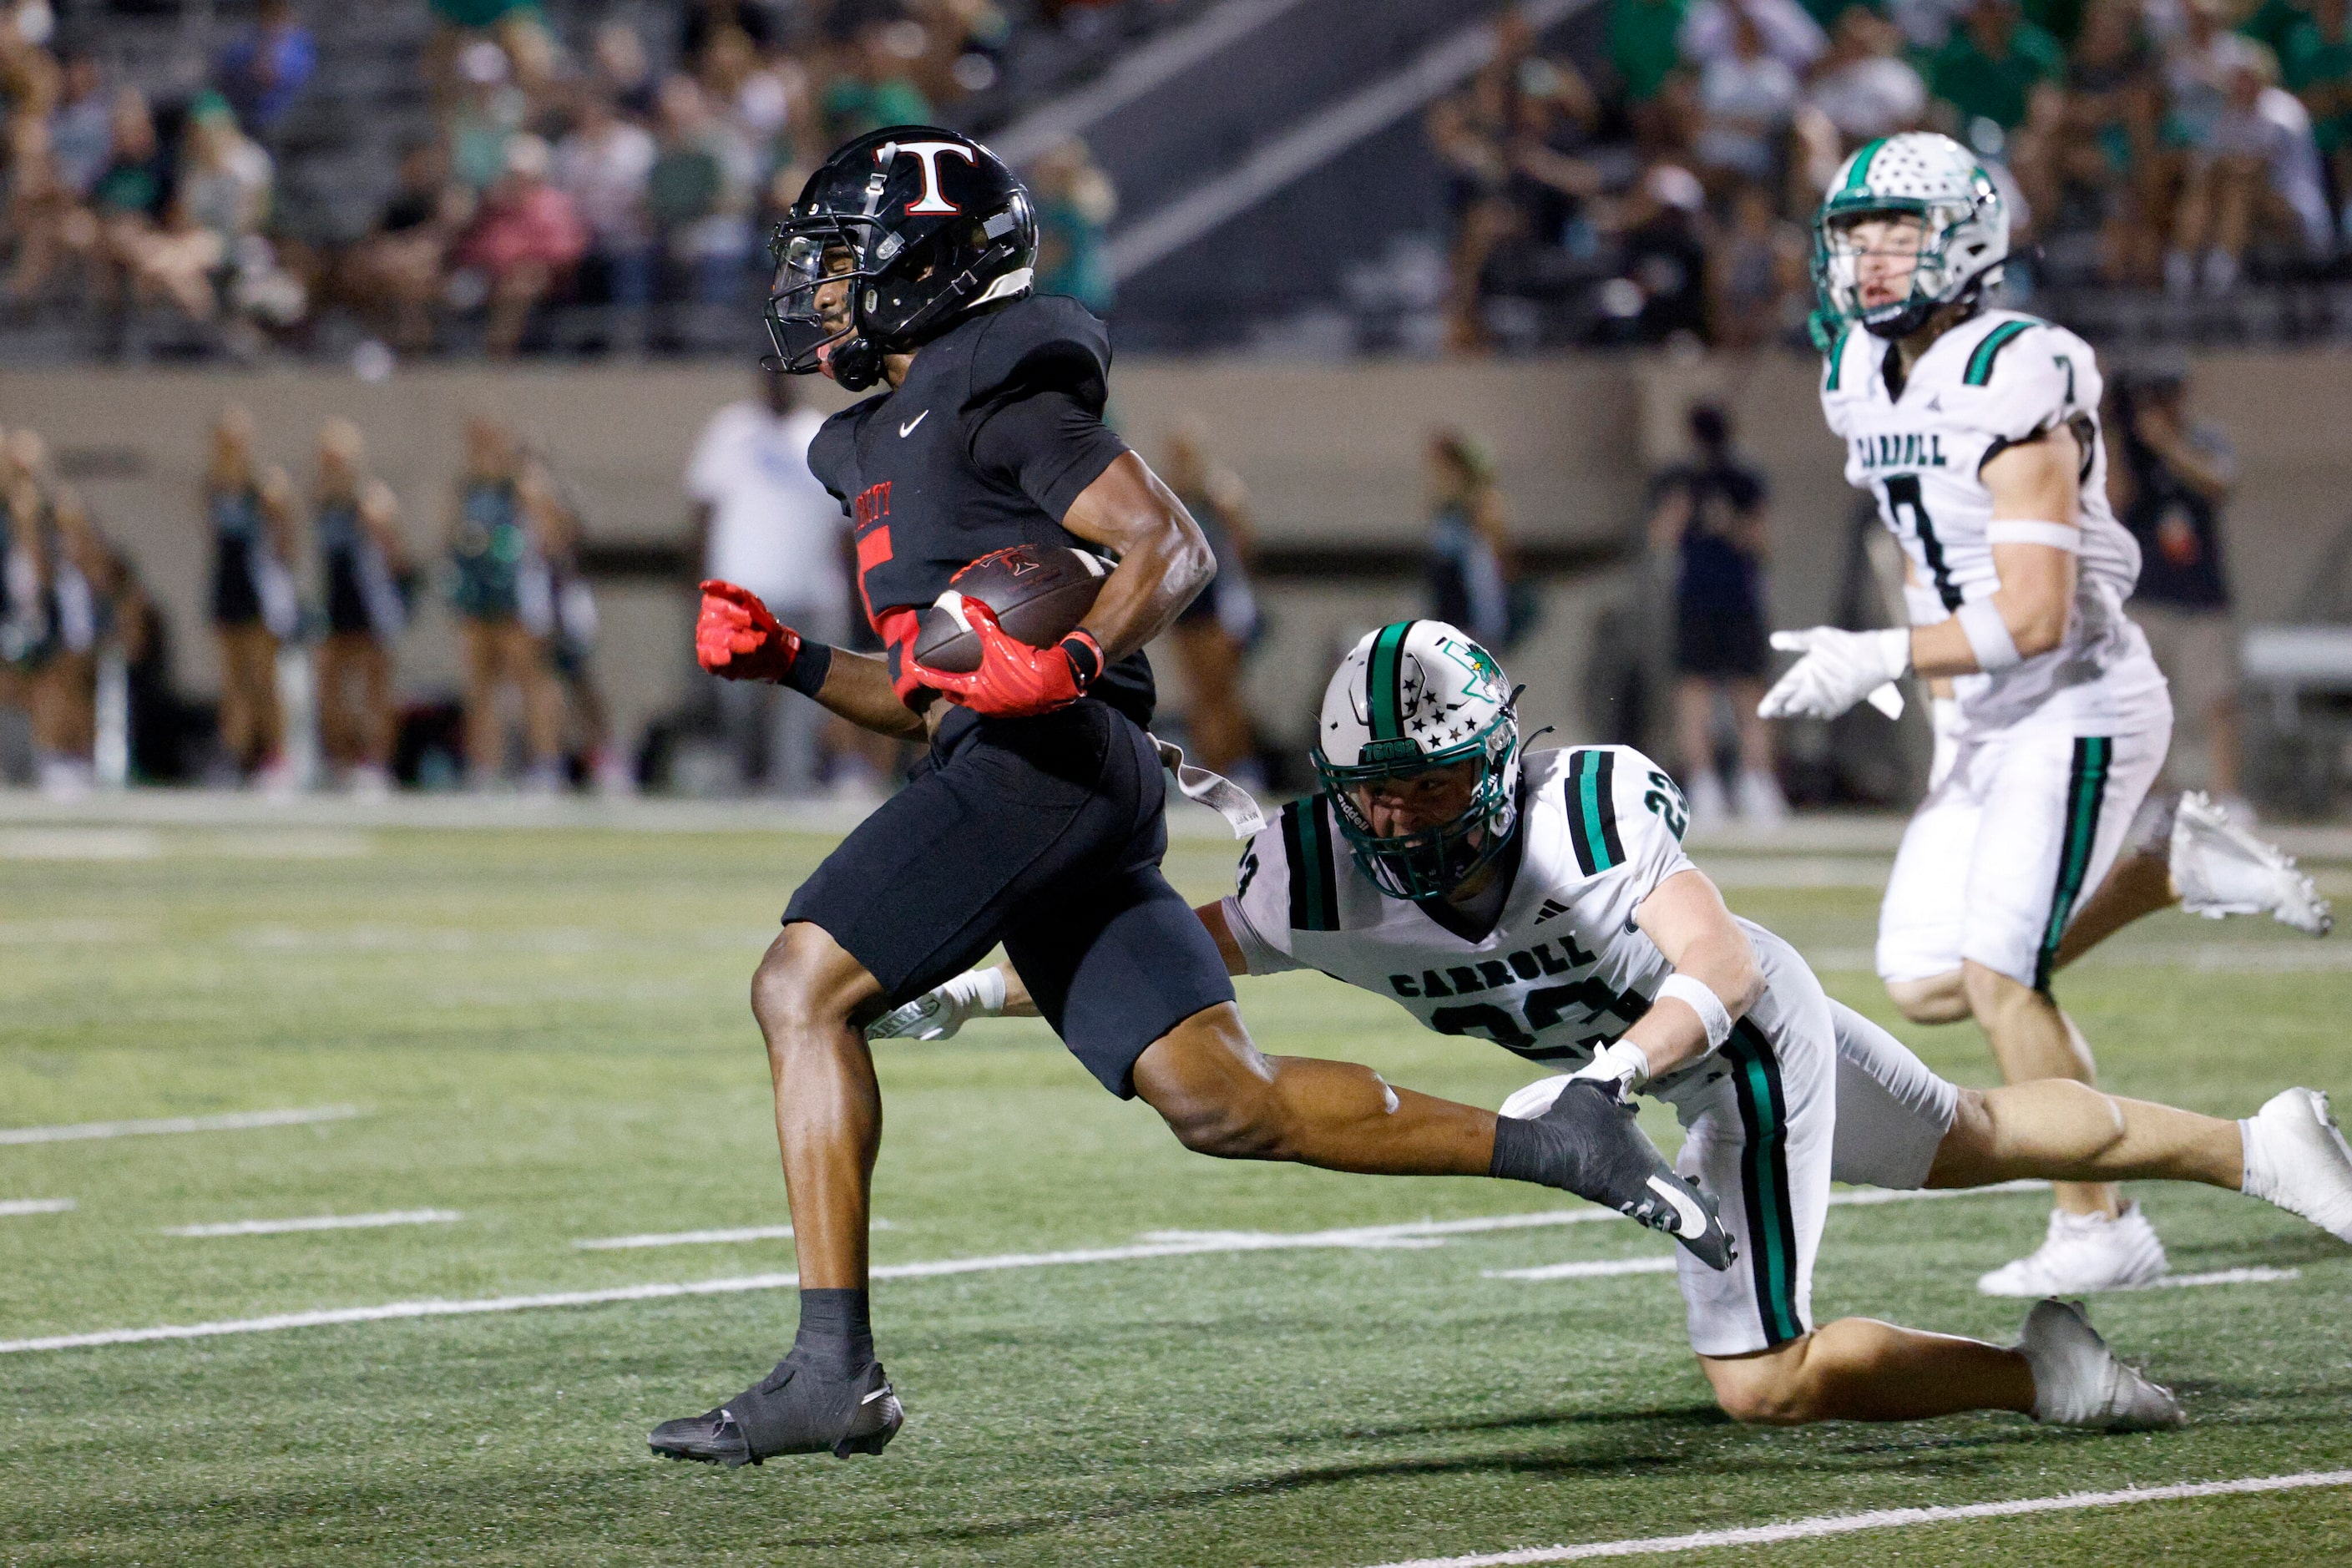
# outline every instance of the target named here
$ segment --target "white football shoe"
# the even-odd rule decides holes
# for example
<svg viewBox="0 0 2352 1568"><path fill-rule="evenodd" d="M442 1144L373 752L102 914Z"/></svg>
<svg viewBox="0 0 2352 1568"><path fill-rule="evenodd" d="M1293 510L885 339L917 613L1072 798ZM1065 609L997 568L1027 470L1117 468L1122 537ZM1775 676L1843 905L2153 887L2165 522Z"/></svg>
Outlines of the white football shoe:
<svg viewBox="0 0 2352 1568"><path fill-rule="evenodd" d="M2212 920L2233 914L2266 913L2278 921L2317 938L2332 929L2332 907L2289 856L2237 824L2202 791L2186 791L2180 795L2171 831L2168 862L2171 879L2187 910Z"/></svg>
<svg viewBox="0 0 2352 1568"><path fill-rule="evenodd" d="M2034 1252L1980 1277L1977 1289L1988 1295L2025 1298L2083 1294L2140 1288L2152 1283L2167 1273L2168 1264L2162 1243L2135 1201L2114 1218L2052 1211L2045 1240Z"/></svg>
<svg viewBox="0 0 2352 1568"><path fill-rule="evenodd" d="M2174 1428L2186 1424L2181 1406L2170 1392L2119 1361L2089 1323L2081 1305L2045 1298L2029 1310L2018 1347L2027 1357L2035 1385L2033 1417L2040 1424L2128 1431Z"/></svg>
<svg viewBox="0 0 2352 1568"><path fill-rule="evenodd" d="M2252 1118L2240 1121L2244 1153L2243 1192L2264 1199L2315 1224L2342 1240L2352 1243L2352 1150L2332 1115L2326 1093L2294 1087L2272 1097Z"/></svg>

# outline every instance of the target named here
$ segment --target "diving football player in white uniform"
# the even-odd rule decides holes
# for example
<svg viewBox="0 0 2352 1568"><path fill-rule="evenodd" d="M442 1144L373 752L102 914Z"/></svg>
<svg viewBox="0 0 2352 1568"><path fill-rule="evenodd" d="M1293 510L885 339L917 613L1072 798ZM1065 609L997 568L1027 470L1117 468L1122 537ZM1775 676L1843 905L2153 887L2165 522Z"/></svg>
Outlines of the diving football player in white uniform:
<svg viewBox="0 0 2352 1568"><path fill-rule="evenodd" d="M2116 1361L2074 1306L2041 1301L2014 1349L1855 1318L1813 1326L1809 1287L1832 1178L1894 1188L1966 1187L2031 1176L2099 1182L2149 1177L2197 1181L2261 1195L2352 1241L2352 1158L2319 1093L2288 1089L2241 1123L2108 1096L2063 1079L1976 1092L1940 1079L1887 1032L1827 997L1798 952L1760 926L1735 918L1681 848L1685 802L1667 774L1631 748L1581 747L1522 754L1509 686L1490 655L1450 625L1423 620L1395 623L1362 639L1332 679L1321 710L1315 763L1328 792L1290 805L1247 847L1234 895L1196 910L1235 973L1312 968L1396 1001L1436 1031L1483 1037L1532 1062L1564 1070L1513 1095L1503 1119L1541 1117L1571 1094L1619 1108L1637 1090L1672 1103L1687 1133L1675 1168L1717 1200L1738 1256L1727 1270L1678 1256L1689 1338L1725 1411L1744 1421L1907 1420L1972 1409L2009 1409L2057 1424L2119 1427L2173 1426L2182 1418L2172 1395ZM974 1016L1026 1011L1018 974L1001 968L967 973L880 1020L868 1034L940 1039Z"/></svg>
<svg viewBox="0 0 2352 1568"><path fill-rule="evenodd" d="M2128 861L2105 888L2165 758L2173 722L2168 689L2141 633L2123 613L2140 568L2137 543L2110 513L2098 421L2101 376L2090 346L2063 327L1982 304L2009 252L2009 221L1996 188L1969 152L1948 137L1918 132L1871 141L1845 162L1817 217L1814 268L1830 340L1820 395L1828 425L1847 444L1846 479L1870 494L1906 552L1910 628L1860 633L1824 627L1775 634L1774 646L1804 655L1765 696L1763 716L1831 719L1909 673L1938 687L1937 768L1903 841L1882 909L1876 964L1893 999L1916 1022L1978 1020L2009 1082L2095 1077L2089 1048L2050 994L2052 972L2086 943L2065 941L2078 914L2089 940L2180 898L2202 913L2267 911L2317 935L2327 928L2327 908L2289 860L2228 822L2201 796L2183 796L2166 839L2168 871ZM2108 1182L2061 1184L2043 1246L1979 1281L1988 1293L2038 1296L2145 1285L2165 1271L2163 1247L2145 1216Z"/></svg>

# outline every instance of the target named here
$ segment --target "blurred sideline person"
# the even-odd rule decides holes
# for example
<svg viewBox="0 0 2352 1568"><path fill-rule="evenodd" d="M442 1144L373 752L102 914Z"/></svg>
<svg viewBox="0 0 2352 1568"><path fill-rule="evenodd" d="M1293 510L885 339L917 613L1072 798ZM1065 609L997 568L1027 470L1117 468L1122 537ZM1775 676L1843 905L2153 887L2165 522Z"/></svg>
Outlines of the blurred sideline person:
<svg viewBox="0 0 2352 1568"><path fill-rule="evenodd" d="M253 419L242 406L231 405L216 419L200 502L214 545L211 611L222 663L219 731L225 769L272 790L289 786L277 669L278 649L298 629L299 604L290 565L297 555L292 487L283 468L257 462Z"/></svg>
<svg viewBox="0 0 2352 1568"><path fill-rule="evenodd" d="M536 794L557 789L561 695L550 677L546 648L530 622L550 626L545 565L524 505L521 454L511 430L487 415L468 416L465 432L466 467L456 491L448 522L447 547L455 573L452 599L463 628L467 670L466 742L469 788L495 788L505 775L507 735L501 696L512 690L520 709L527 743L525 786ZM531 593L537 615L526 619L526 592Z"/></svg>
<svg viewBox="0 0 2352 1568"><path fill-rule="evenodd" d="M2142 563L2132 611L2171 688L2177 709L2201 728L2209 761L2207 784L2218 805L2242 823L2253 820L2243 793L2238 699L2237 638L2224 556L2222 512L2235 482L2235 457L2226 436L2215 425L2189 417L2185 371L2168 368L2147 374L2116 374L2110 390L2119 460L2110 466L2108 490L2120 519L2140 547Z"/></svg>
<svg viewBox="0 0 2352 1568"><path fill-rule="evenodd" d="M326 630L318 650L318 715L322 752L348 788L362 795L381 796L390 790L395 718L392 696L394 651L406 625L410 568L401 534L397 501L390 487L366 471L363 438L353 421L336 416L320 427L312 501L312 527L320 558Z"/></svg>
<svg viewBox="0 0 2352 1568"><path fill-rule="evenodd" d="M877 658L803 639L736 584L708 581L696 630L697 660L718 677L783 684L871 730L932 742L907 785L867 816L796 889L752 984L753 1010L766 1040L797 1258L800 1327L776 1368L715 1408L656 1426L648 1446L666 1458L740 1466L791 1453L881 1453L905 1412L877 1357L869 1292L870 1193L884 1107L864 1026L1005 944L1051 1026L1106 1091L1150 1103L1182 1144L1207 1156L1293 1162L1351 1173L1501 1177L1583 1192L1727 1263L1722 1224L1623 1115L1579 1101L1527 1123L1391 1087L1360 1065L1262 1055L1241 1023L1224 959L1160 869L1168 844L1161 754L1148 731L1156 701L1146 646L1209 579L1207 544L1173 494L1101 419L1109 395L1108 331L1075 300L1032 291L1038 241L1027 190L985 146L936 127L894 126L847 142L814 174L771 241L778 265L766 320L783 367L874 393L825 422L810 462L859 528L862 597L889 652ZM1020 545L1105 551L1118 559L1080 625L1050 647L1017 642L977 597L963 601L982 657L970 674L931 668L915 658L920 615L971 561Z"/></svg>
<svg viewBox="0 0 2352 1568"><path fill-rule="evenodd" d="M546 649L548 668L578 742L586 773L601 795L617 797L633 794L635 785L632 761L614 745L609 706L597 677L594 658L601 623L596 602L580 559L586 534L585 515L577 493L543 457L533 457L526 466L522 494L544 570L544 592L525 594L532 629Z"/></svg>
<svg viewBox="0 0 2352 1568"><path fill-rule="evenodd" d="M108 605L100 590L110 576L105 545L79 495L68 486L57 485L49 506L53 655L34 676L34 715L40 788L52 798L79 798L93 788L97 725L97 677L100 643L109 633ZM45 457L37 435L24 429L12 436L12 444L26 444L27 468L37 473Z"/></svg>
<svg viewBox="0 0 2352 1568"><path fill-rule="evenodd" d="M1676 731L1693 827L1712 830L1727 819L1728 802L1717 764L1716 732L1719 705L1727 699L1738 731L1738 768L1734 796L1740 817L1759 826L1777 824L1788 814L1775 774L1769 731L1755 710L1766 689L1768 621L1761 581L1767 549L1766 485L1760 472L1733 456L1728 419L1718 406L1696 404L1687 413L1696 461L1666 468L1655 480L1649 533L1652 549L1675 560L1675 668Z"/></svg>
<svg viewBox="0 0 2352 1568"><path fill-rule="evenodd" d="M22 428L0 437L0 705L24 710L29 721L37 787L53 798L77 798L90 788L97 607L86 571L96 540L78 500L68 490L52 499L42 482L46 449L36 432Z"/></svg>
<svg viewBox="0 0 2352 1568"><path fill-rule="evenodd" d="M1462 626L1484 646L1507 648L1514 635L1510 590L1512 565L1507 512L1492 458L1483 445L1458 430L1441 430L1433 435L1426 457L1430 523L1427 545L1428 601L1431 617Z"/></svg>
<svg viewBox="0 0 2352 1568"><path fill-rule="evenodd" d="M1247 784L1258 783L1253 727L1242 686L1244 660L1257 633L1257 608L1247 574L1256 538L1245 489L1237 475L1209 458L1207 425L1195 414L1186 414L1167 435L1161 477L1199 525L1214 560L1215 575L1179 615L1171 634L1183 667L1188 700L1186 721L1199 764Z"/></svg>
<svg viewBox="0 0 2352 1568"><path fill-rule="evenodd" d="M2009 251L2009 220L2000 195L1972 153L1945 136L1919 132L1870 142L1846 161L1817 219L1816 264L1827 349L1820 392L1826 423L1848 445L1847 480L1870 493L1906 552L1910 627L1861 633L1825 627L1774 635L1773 645L1802 655L1759 705L1764 717L1832 719L1913 672L1937 684L1941 746L1929 793L1906 828L1882 908L1876 965L1891 997L1914 1022L1979 1021L2009 1082L2095 1077L2091 1050L2050 989L2078 908L2116 865L2167 751L2173 724L2168 693L2142 634L2123 613L2140 567L2137 545L2109 510L2097 414L2102 382L2092 349L2067 330L1983 302ZM1989 1294L2034 1296L2146 1286L2166 1272L2164 1247L2140 1209L2105 1179L2059 1182L2045 1242L2033 1253L1979 1279ZM2170 837L2168 877L2141 889L2143 913L2177 899L2214 912L2262 910L2317 933L2327 927L2326 907L2284 856L2183 801Z"/></svg>
<svg viewBox="0 0 2352 1568"><path fill-rule="evenodd" d="M2139 1430L2181 1424L2174 1397L2116 1359L2076 1306L2045 1300L2031 1310L2014 1348L1851 1316L1815 1327L1810 1289L1832 1180L1899 1190L1966 1188L2025 1178L2188 1180L2265 1198L2352 1242L2352 1157L2321 1093L2289 1088L2242 1123L2111 1096L2061 1079L1974 1091L1940 1079L1887 1031L1828 996L1797 950L1764 928L1734 916L1683 849L1684 804L1665 773L1632 747L1573 747L1523 754L1508 679L1487 652L1443 622L1396 622L1360 640L1327 687L1312 759L1325 792L1291 805L1251 840L1231 896L1194 910L1233 974L1315 970L1400 1004L1434 1031L1486 1038L1528 1061L1563 1070L1511 1095L1502 1118L1543 1117L1579 1099L1626 1116L1637 1092L1672 1105L1686 1133L1675 1168L1717 1203L1738 1249L1727 1270L1677 1254L1688 1338L1721 1407L1737 1420L1774 1425L1922 1419L1969 1410L2010 1410L2053 1425ZM969 1016L1034 1012L1015 964L961 975L878 1020L869 1036L946 1038Z"/></svg>
<svg viewBox="0 0 2352 1568"><path fill-rule="evenodd" d="M843 510L808 468L808 449L824 416L801 405L793 379L782 373L758 372L759 396L730 404L714 414L700 433L685 478L706 577L736 583L756 595L784 620L816 640L836 645L848 641L851 619ZM819 788L824 710L773 687L728 681L719 690L722 720L736 751L740 781L778 795L807 795Z"/></svg>

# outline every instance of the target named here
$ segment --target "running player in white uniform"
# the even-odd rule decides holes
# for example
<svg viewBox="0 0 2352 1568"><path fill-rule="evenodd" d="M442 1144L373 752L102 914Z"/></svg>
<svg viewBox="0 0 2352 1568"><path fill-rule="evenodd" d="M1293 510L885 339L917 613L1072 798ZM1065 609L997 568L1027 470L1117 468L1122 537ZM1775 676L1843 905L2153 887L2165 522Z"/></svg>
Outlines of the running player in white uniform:
<svg viewBox="0 0 2352 1568"><path fill-rule="evenodd" d="M1394 1000L1436 1031L1483 1037L1531 1061L1567 1071L1514 1094L1502 1118L1543 1118L1571 1095L1619 1106L1636 1089L1673 1104L1687 1132L1676 1168L1717 1200L1738 1254L1727 1270L1679 1255L1689 1339L1725 1410L1743 1421L1906 1420L1971 1409L2011 1409L2057 1424L2165 1426L2181 1419L2171 1395L2116 1361L2075 1308L2047 1300L2033 1308L2015 1350L1853 1318L1813 1327L1809 1289L1832 1179L1898 1188L1972 1186L2024 1176L2195 1180L2263 1195L2352 1241L2352 1159L2319 1094L2290 1089L2242 1123L2111 1097L2063 1079L1973 1091L1943 1081L1885 1030L1827 997L1798 952L1761 927L1735 918L1681 848L1685 803L1668 775L1631 748L1583 747L1522 754L1507 681L1486 651L1444 622L1397 622L1363 639L1334 676L1323 704L1315 763L1329 791L1290 805L1249 844L1233 896L1197 910L1234 973L1312 968ZM970 1016L1026 1010L1018 975L1002 968L965 973L884 1018L869 1033L944 1038Z"/></svg>
<svg viewBox="0 0 2352 1568"><path fill-rule="evenodd" d="M1916 132L1867 142L1843 166L1816 222L1815 273L1830 337L1821 394L1826 422L1847 443L1847 480L1870 493L1906 552L1910 628L1857 633L1825 627L1775 634L1775 646L1805 655L1764 698L1763 716L1831 718L1912 672L1938 686L1938 763L1929 793L1906 831L1883 906L1876 963L1893 998L1916 1022L1979 1021L2009 1081L2094 1078L2090 1051L2049 992L2068 929L2116 865L2166 755L2173 722L2168 689L2141 633L2123 613L2140 568L2137 543L2110 513L2098 420L2101 376L2090 346L2060 326L1981 304L2008 252L2008 219L1994 185L1965 147L1938 134ZM2124 875L2085 930L2100 934L2181 896L2209 912L2261 908L2315 931L2326 929L2326 906L2286 858L2229 826L2200 797L2184 802L2170 833L2170 876ZM2062 1184L2044 1246L1979 1281L1989 1293L2032 1296L2145 1285L2165 1270L2163 1248L2147 1220L2111 1183Z"/></svg>

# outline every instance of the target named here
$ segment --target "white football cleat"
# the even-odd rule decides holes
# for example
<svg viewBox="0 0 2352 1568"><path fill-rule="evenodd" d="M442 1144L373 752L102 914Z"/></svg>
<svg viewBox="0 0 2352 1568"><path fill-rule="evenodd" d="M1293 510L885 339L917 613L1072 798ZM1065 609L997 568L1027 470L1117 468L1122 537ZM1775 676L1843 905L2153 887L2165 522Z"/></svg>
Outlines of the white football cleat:
<svg viewBox="0 0 2352 1568"><path fill-rule="evenodd" d="M2332 927L2332 907L2289 856L2240 826L2202 791L2186 791L2180 795L2171 831L2168 861L2171 879L2187 910L2215 920L2232 914L2267 913L2276 921L2315 937L2325 936Z"/></svg>
<svg viewBox="0 0 2352 1568"><path fill-rule="evenodd" d="M2170 1392L2119 1361L2088 1321L2080 1304L2045 1299L2032 1308L2021 1330L2018 1348L2028 1359L2035 1386L2033 1418L2041 1424L2128 1431L2172 1428L2185 1425L2185 1415Z"/></svg>
<svg viewBox="0 0 2352 1568"><path fill-rule="evenodd" d="M2332 1115L2326 1093L2293 1087L2270 1099L2252 1117L2240 1121L2244 1151L2243 1193L2264 1199L2315 1224L2342 1240L2352 1242L2352 1150Z"/></svg>
<svg viewBox="0 0 2352 1568"><path fill-rule="evenodd" d="M2053 1210L2044 1243L2032 1253L1979 1278L1977 1288L1983 1294L2023 1298L2084 1294L2140 1288L2153 1283L2167 1272L2168 1264L2162 1243L2135 1201L2112 1220L2103 1215L2081 1215Z"/></svg>

